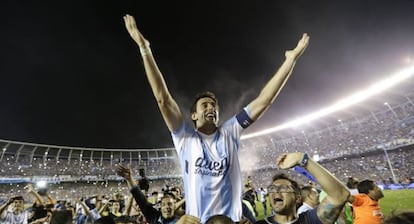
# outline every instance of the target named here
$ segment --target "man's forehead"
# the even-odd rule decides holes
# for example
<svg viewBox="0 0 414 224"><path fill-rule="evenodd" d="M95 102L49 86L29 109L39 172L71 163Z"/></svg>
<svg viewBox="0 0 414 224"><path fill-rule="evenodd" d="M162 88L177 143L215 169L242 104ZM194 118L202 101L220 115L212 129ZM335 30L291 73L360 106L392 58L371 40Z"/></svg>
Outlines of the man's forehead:
<svg viewBox="0 0 414 224"><path fill-rule="evenodd" d="M167 203L172 202L173 204L175 200L173 198L167 197L165 198L164 199L163 197L162 202Z"/></svg>
<svg viewBox="0 0 414 224"><path fill-rule="evenodd" d="M197 102L197 104L199 104L211 102L215 103L215 100L209 97L202 97L204 98L200 98Z"/></svg>
<svg viewBox="0 0 414 224"><path fill-rule="evenodd" d="M280 179L273 181L273 185L290 185L290 186L292 185L290 181L285 179Z"/></svg>

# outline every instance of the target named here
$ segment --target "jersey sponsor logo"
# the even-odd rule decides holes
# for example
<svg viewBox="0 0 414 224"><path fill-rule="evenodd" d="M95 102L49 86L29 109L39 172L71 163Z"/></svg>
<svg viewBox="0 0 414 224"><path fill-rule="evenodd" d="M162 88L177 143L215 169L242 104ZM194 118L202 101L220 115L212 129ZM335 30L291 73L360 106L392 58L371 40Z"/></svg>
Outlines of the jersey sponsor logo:
<svg viewBox="0 0 414 224"><path fill-rule="evenodd" d="M224 175L228 165L227 158L223 158L222 160L218 161L212 161L205 158L200 157L196 159L195 165L196 169L195 170L195 174L212 176L215 177Z"/></svg>

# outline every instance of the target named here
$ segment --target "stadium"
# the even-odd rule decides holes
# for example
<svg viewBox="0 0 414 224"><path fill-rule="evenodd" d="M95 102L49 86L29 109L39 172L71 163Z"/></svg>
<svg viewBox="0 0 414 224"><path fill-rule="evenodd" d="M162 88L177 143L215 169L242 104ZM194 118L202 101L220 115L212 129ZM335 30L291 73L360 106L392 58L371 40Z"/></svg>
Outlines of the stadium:
<svg viewBox="0 0 414 224"><path fill-rule="evenodd" d="M384 189L414 189L412 164L414 164L414 91L412 76L414 67L404 70L334 105L298 119L263 131L242 136L242 143L240 158L244 178L252 176L255 187L266 187L274 173L278 172L274 161L281 152L303 151L308 153L337 177L345 182L347 178L371 179ZM0 190L0 200L2 204L11 195L23 194L26 183L46 183L47 190L59 200L74 200L80 197L85 197L99 193L103 194L128 193L127 186L115 172L116 166L120 164L131 166L137 179L147 178L150 184L149 191L162 191L171 186L181 186L181 171L177 158L176 151L172 148L136 149L121 149L91 148L40 144L7 140L0 140ZM309 178L299 172L290 169L288 172L305 184Z"/></svg>

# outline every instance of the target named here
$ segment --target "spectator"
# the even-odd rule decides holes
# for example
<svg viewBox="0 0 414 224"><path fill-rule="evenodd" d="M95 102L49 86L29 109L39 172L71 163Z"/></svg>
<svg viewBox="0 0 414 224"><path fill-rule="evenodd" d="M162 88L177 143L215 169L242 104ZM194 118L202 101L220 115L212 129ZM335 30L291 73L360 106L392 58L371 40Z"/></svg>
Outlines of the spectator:
<svg viewBox="0 0 414 224"><path fill-rule="evenodd" d="M50 224L72 224L73 216L72 212L68 210L64 210L60 211L54 211L52 214Z"/></svg>
<svg viewBox="0 0 414 224"><path fill-rule="evenodd" d="M0 219L2 224L27 224L30 217L28 216L30 216L28 211L24 209L24 198L21 196L10 197L9 199L5 204L0 207L0 215L1 215ZM13 205L11 209L9 211L8 207L12 205Z"/></svg>
<svg viewBox="0 0 414 224"><path fill-rule="evenodd" d="M277 165L284 170L299 165L308 171L318 182L322 188L327 192L327 196L325 198L317 208L307 211L297 216L297 205L301 199L299 186L296 181L294 181L283 174L279 174L274 176L272 183L268 188L269 197L270 203L275 214L263 220L258 221L257 224L274 223L305 223L309 224L314 223L333 223L337 218L349 196L349 192L345 186L330 173L315 161L308 157L307 153L291 153L281 155L277 161Z"/></svg>
<svg viewBox="0 0 414 224"><path fill-rule="evenodd" d="M259 198L259 200L262 204L264 216L266 217L267 215L267 201L268 195L267 190L262 187L261 186L257 193Z"/></svg>
<svg viewBox="0 0 414 224"><path fill-rule="evenodd" d="M349 200L352 204L353 209L354 213L354 224L364 224L368 223L373 224L382 224L383 215L379 206L378 200L384 197L382 190L371 180L364 180L358 183L358 188L359 194L353 195L350 196Z"/></svg>
<svg viewBox="0 0 414 224"><path fill-rule="evenodd" d="M152 204L147 201L145 196L142 192L137 182L133 178L130 169L119 165L117 169L117 174L125 179L135 200L139 206L147 221L151 224L171 224L176 223L179 217L175 217L175 212L176 208L174 195L166 194L161 198L161 211L156 210L152 205Z"/></svg>
<svg viewBox="0 0 414 224"><path fill-rule="evenodd" d="M302 205L299 207L297 213L298 215L306 211L316 208L319 204L319 195L318 190L310 186L305 186L303 187L302 187L300 192L301 192Z"/></svg>

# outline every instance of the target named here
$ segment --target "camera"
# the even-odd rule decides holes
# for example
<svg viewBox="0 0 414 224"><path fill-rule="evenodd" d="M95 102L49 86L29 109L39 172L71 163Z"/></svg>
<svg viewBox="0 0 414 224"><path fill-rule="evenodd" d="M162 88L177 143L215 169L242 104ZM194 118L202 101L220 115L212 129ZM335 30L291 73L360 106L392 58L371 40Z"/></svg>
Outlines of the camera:
<svg viewBox="0 0 414 224"><path fill-rule="evenodd" d="M142 167L140 167L139 170L139 175L143 178L145 178L145 169Z"/></svg>
<svg viewBox="0 0 414 224"><path fill-rule="evenodd" d="M145 172L145 168L141 165L139 169L139 174L141 178L139 181L138 186L139 184L140 189L145 190L143 191L148 191L149 189L149 182L147 178L146 177Z"/></svg>

